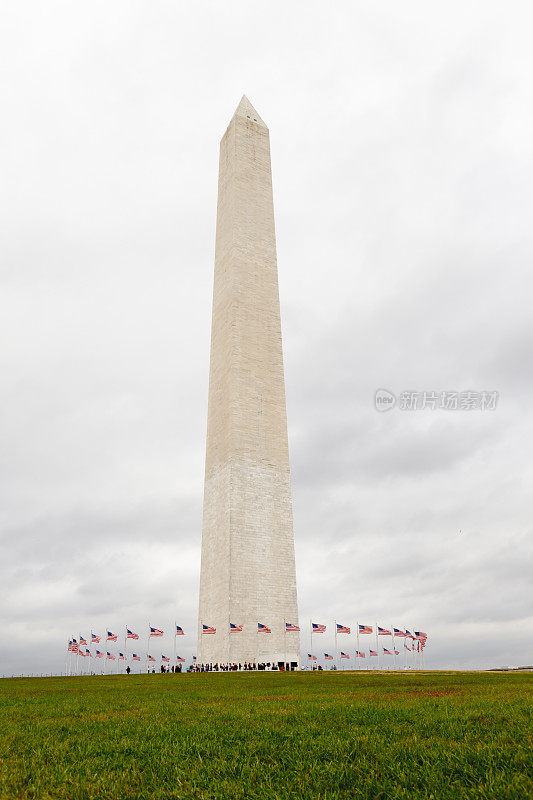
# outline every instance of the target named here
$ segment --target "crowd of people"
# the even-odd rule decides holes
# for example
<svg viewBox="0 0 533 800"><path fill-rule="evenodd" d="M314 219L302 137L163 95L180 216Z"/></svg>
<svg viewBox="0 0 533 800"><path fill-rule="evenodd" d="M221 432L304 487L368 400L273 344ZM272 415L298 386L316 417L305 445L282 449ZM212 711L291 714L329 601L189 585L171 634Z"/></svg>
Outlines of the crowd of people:
<svg viewBox="0 0 533 800"><path fill-rule="evenodd" d="M186 673L207 672L248 671L282 671L286 668L287 670L295 668L296 664L288 664L284 667L283 662L278 663L264 662L257 663L253 662L248 662L240 663L232 662L230 663L198 664L194 663L187 668ZM174 666L166 666L163 664L160 668L161 674L170 673L182 673L182 668L181 664ZM148 667L147 674L155 674L157 669ZM131 671L129 665L125 670L128 675Z"/></svg>
<svg viewBox="0 0 533 800"><path fill-rule="evenodd" d="M192 672L245 671L263 670L283 671L283 664L278 665L277 663L265 662L258 663L252 662L246 662L242 663L230 662L231 663L199 664L194 664L187 670Z"/></svg>

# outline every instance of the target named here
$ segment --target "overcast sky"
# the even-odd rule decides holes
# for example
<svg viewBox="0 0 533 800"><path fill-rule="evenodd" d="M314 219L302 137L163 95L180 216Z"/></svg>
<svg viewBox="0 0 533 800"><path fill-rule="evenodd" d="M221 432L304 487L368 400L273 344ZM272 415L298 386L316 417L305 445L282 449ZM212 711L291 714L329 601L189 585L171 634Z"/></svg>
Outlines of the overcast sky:
<svg viewBox="0 0 533 800"><path fill-rule="evenodd" d="M1 637L0 673L63 670L67 636L156 625L167 631L175 619L190 634L179 643L185 657L195 651L219 141L244 92L270 127L293 494L302 651L308 652L308 620L415 627L429 633L426 666L475 668L532 663L532 562L533 321L532 316L532 13L527 3L409 2L206 2L115 0L86 3L21 1L4 5L0 27L1 293L0 323ZM375 410L374 394L379 387L394 392L498 391L498 404L493 410ZM328 633L314 646L317 653L333 647ZM170 636L155 651L172 649Z"/></svg>

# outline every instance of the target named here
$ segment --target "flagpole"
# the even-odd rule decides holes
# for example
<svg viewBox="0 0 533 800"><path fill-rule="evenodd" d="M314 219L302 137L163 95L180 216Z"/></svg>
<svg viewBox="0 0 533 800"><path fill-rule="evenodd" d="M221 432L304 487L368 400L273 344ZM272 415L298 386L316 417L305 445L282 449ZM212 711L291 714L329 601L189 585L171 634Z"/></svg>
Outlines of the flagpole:
<svg viewBox="0 0 533 800"><path fill-rule="evenodd" d="M125 626L124 643L124 658L125 662L124 669L125 671L127 660L127 626Z"/></svg>
<svg viewBox="0 0 533 800"><path fill-rule="evenodd" d="M335 660L334 662L336 668L337 666L337 623L335 619L334 623L335 631Z"/></svg>
<svg viewBox="0 0 533 800"><path fill-rule="evenodd" d="M376 643L378 663L378 670L380 667L380 663L379 646L378 633L378 629L377 622L374 624L376 625L375 630L376 639Z"/></svg>
<svg viewBox="0 0 533 800"><path fill-rule="evenodd" d="M146 656L146 670L148 673L148 663L149 665L148 659L149 651L148 653L149 648L150 628L150 623L148 623L148 633L147 637Z"/></svg>
<svg viewBox="0 0 533 800"><path fill-rule="evenodd" d="M314 652L313 654L312 637L312 622L310 619L310 644L311 664L311 669L313 666L313 658Z"/></svg>
<svg viewBox="0 0 533 800"><path fill-rule="evenodd" d="M287 654L286 633L286 619L284 619L284 672L286 671L287 667Z"/></svg>
<svg viewBox="0 0 533 800"><path fill-rule="evenodd" d="M68 666L68 659L70 651L70 650L71 649L67 649L66 659L65 670L65 676L67 676ZM69 648L70 644L70 639L69 642L68 648Z"/></svg>
<svg viewBox="0 0 533 800"><path fill-rule="evenodd" d="M393 649L394 664L395 672L397 669L396 653L395 649L394 628L391 624L391 633Z"/></svg>
<svg viewBox="0 0 533 800"><path fill-rule="evenodd" d="M357 666L357 670L359 670L359 646L360 648L359 641L359 624L357 621L356 626L357 635L356 633L357 639L356 662Z"/></svg>
<svg viewBox="0 0 533 800"><path fill-rule="evenodd" d="M177 628L177 624L175 620L174 627L174 636L173 657L173 664L174 674L176 671L176 648Z"/></svg>
<svg viewBox="0 0 533 800"><path fill-rule="evenodd" d="M81 635L78 632L78 643L76 663L76 676L78 676L79 662L79 651Z"/></svg>
<svg viewBox="0 0 533 800"><path fill-rule="evenodd" d="M230 628L231 622L231 595L228 599L228 613L227 630L226 634L228 638L227 657L228 667L229 671L229 666L231 654L231 626ZM235 623L238 624L240 623Z"/></svg>
<svg viewBox="0 0 533 800"><path fill-rule="evenodd" d="M231 621L231 610L229 609L228 615L228 619L227 630L226 634L228 638L227 654L227 658L228 668L229 668L231 652L231 627L230 629Z"/></svg>
<svg viewBox="0 0 533 800"><path fill-rule="evenodd" d="M403 638L404 646L404 669L407 670L407 657L406 652L407 654L406 642L406 638L408 638L404 636ZM405 627L404 625L404 630L408 630Z"/></svg>
<svg viewBox="0 0 533 800"><path fill-rule="evenodd" d="M106 674L107 668L107 645L108 647L107 640L107 634L108 630L107 626L105 630L104 643L104 648L105 646L104 655L104 675Z"/></svg>

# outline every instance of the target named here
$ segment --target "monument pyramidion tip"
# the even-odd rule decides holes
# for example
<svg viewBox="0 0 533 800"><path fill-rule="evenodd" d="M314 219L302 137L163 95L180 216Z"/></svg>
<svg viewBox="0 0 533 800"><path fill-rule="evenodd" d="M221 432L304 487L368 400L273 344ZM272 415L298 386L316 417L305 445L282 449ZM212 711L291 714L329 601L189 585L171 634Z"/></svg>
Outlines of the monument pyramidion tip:
<svg viewBox="0 0 533 800"><path fill-rule="evenodd" d="M267 127L262 119L247 97L243 95L235 111L234 116L244 117L265 127Z"/></svg>

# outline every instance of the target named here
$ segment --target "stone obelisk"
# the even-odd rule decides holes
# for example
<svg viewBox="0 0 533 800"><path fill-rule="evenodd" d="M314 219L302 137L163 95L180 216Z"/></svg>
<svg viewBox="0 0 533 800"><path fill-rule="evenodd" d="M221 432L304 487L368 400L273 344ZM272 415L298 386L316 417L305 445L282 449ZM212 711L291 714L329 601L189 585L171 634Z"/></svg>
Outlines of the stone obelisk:
<svg viewBox="0 0 533 800"><path fill-rule="evenodd" d="M220 149L207 435L199 608L198 663L257 662L299 662L299 633L285 631L285 623L298 624L298 617L288 445L269 138L268 129L247 98L243 97L222 139ZM215 634L202 634L202 625L217 629ZM270 629L272 633L258 633L258 622ZM230 633L230 622L243 630Z"/></svg>

